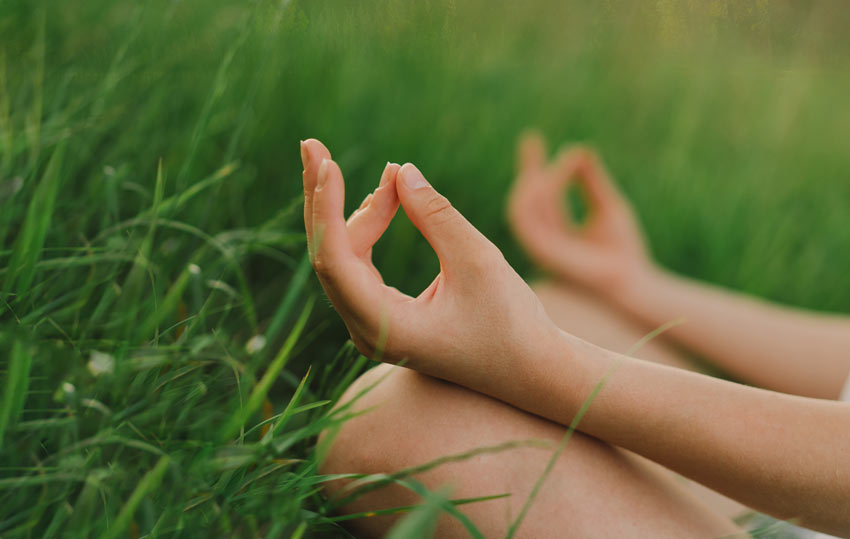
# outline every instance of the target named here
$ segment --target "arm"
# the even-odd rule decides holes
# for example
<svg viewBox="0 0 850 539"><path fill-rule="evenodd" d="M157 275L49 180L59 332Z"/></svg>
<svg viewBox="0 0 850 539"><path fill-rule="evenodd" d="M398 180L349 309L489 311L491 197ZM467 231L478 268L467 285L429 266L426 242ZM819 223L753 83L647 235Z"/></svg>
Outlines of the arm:
<svg viewBox="0 0 850 539"><path fill-rule="evenodd" d="M578 148L562 151L550 165L546 165L542 139L530 135L520 145L519 172L509 202L509 218L515 233L532 258L561 277L584 284L652 328L682 317L685 321L664 333L730 373L748 382L774 390L813 397L837 399L850 369L850 317L824 315L780 306L717 287L676 276L657 268L646 249L639 225L628 203L619 192L598 158L589 150ZM561 203L566 187L574 180L586 192L591 216L583 226L576 225Z"/></svg>
<svg viewBox="0 0 850 539"><path fill-rule="evenodd" d="M344 189L341 172L317 140L305 143L305 216L313 264L325 291L344 320L356 345L365 354L392 363L405 360L407 367L468 387L567 425L598 382L618 364L579 427L587 433L639 453L738 500L782 518L800 517L806 525L835 533L850 533L850 453L850 405L783 395L649 363L608 352L561 332L546 316L535 295L505 261L500 252L437 193L413 165L389 169L375 195L346 223L342 216ZM423 293L413 298L384 285L366 253L388 224L399 200L412 221L433 247L441 263L441 272ZM398 200L377 193L391 184L396 186Z"/></svg>
<svg viewBox="0 0 850 539"><path fill-rule="evenodd" d="M607 295L612 302L652 326L680 317L685 318L685 323L672 327L665 334L697 352L737 377L765 388L792 394L828 399L837 399L850 373L850 317L821 314L778 305L746 295L684 278L656 268L641 275L617 293Z"/></svg>
<svg viewBox="0 0 850 539"><path fill-rule="evenodd" d="M848 404L780 394L619 355L562 333L545 350L521 362L524 391L513 392L508 386L496 390L515 405L567 425L600 380L612 372L579 425L581 431L640 454L744 504L783 519L799 518L802 525L843 536L850 533L850 408Z"/></svg>

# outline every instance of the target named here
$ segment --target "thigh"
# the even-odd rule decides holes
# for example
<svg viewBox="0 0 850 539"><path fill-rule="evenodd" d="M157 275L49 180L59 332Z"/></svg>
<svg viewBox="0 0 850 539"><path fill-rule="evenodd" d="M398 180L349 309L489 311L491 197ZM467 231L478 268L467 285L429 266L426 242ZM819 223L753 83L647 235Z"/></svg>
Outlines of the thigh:
<svg viewBox="0 0 850 539"><path fill-rule="evenodd" d="M548 447L522 447L478 455L465 461L447 463L415 476L432 490L448 484L452 498L470 498L510 492L507 498L465 505L460 508L487 537L503 536L525 502L565 431L563 427L469 390L398 367L380 366L363 376L348 392L348 398L381 376L387 377L356 404L356 408L376 408L344 424L322 469L323 473L385 473L423 464L445 456L512 441L534 439L549 442ZM741 532L730 521L705 506L663 472L638 457L576 432L555 464L520 528L517 537L637 537L711 537ZM342 509L349 513L415 504L419 498L400 486L390 486L367 494ZM351 522L357 535L379 536L396 521L392 517L375 517ZM439 519L437 537L463 537L467 535L459 522L445 515ZM331 497L345 486L341 481L328 486Z"/></svg>

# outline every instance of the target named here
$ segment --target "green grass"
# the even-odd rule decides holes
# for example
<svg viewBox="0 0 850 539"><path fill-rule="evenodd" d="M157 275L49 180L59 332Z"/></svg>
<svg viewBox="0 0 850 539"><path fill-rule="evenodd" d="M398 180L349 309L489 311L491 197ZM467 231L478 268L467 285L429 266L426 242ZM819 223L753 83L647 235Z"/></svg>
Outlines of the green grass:
<svg viewBox="0 0 850 539"><path fill-rule="evenodd" d="M554 142L581 141L598 147L641 216L657 259L675 271L795 305L846 312L850 306L850 238L847 127L850 123L847 11L842 2L652 2L519 2L285 0L174 2L0 0L0 537L345 535L321 493L315 436L351 416L347 407L330 414L334 401L366 363L346 341L346 333L308 269L301 219L299 139L316 136L327 143L346 174L349 209L373 189L385 161L412 162L529 277L535 275L503 223L504 197L512 178L514 137L527 125L539 126ZM387 282L413 294L424 288L439 268L433 254L401 214L374 251ZM441 511L457 512L444 491L427 493L410 477L390 477L422 495L424 501L396 531L397 537L419 536Z"/></svg>

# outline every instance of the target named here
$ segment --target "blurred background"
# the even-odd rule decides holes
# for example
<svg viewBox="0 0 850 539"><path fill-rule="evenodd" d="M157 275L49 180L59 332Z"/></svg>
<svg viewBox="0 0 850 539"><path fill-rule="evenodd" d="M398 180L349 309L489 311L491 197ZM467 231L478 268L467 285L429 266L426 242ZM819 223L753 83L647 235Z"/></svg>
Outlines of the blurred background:
<svg viewBox="0 0 850 539"><path fill-rule="evenodd" d="M328 415L330 403L366 364L346 343L347 334L309 271L303 234L299 140L314 136L326 143L344 171L350 211L375 187L386 161L414 162L469 220L497 244L523 276L537 275L508 233L504 217L505 197L512 180L516 137L529 125L542 129L554 146L580 142L597 147L640 216L656 259L678 272L786 303L822 310L850 312L850 153L846 145L850 128L850 12L843 1L725 0L457 2L452 0L129 1L0 0L0 517L1 536L182 535L345 535L318 491L316 433L344 419ZM375 261L388 283L414 295L439 271L435 255L401 213L376 248Z"/></svg>

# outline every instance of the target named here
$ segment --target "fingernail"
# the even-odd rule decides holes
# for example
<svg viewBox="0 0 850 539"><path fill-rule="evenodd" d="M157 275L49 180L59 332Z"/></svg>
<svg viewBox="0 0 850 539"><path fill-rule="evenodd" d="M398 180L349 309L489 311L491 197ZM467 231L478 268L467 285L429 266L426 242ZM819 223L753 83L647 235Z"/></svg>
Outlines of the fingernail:
<svg viewBox="0 0 850 539"><path fill-rule="evenodd" d="M381 176L379 183L379 187L381 187L387 183L389 179L389 174L388 172L391 165L391 163L387 162Z"/></svg>
<svg viewBox="0 0 850 539"><path fill-rule="evenodd" d="M318 170L317 179L317 184L316 188L319 189L323 187L327 180L329 164L329 160L324 157Z"/></svg>
<svg viewBox="0 0 850 539"><path fill-rule="evenodd" d="M368 206L371 201L373 197L373 196L372 192L366 196L361 204L357 210L361 210Z"/></svg>
<svg viewBox="0 0 850 539"><path fill-rule="evenodd" d="M412 164L408 163L401 168L400 173L403 181L408 188L414 190L424 188L430 185L418 169Z"/></svg>
<svg viewBox="0 0 850 539"><path fill-rule="evenodd" d="M307 150L305 142L302 139L300 142L300 148L302 163L305 170L308 168L309 162L309 153Z"/></svg>

